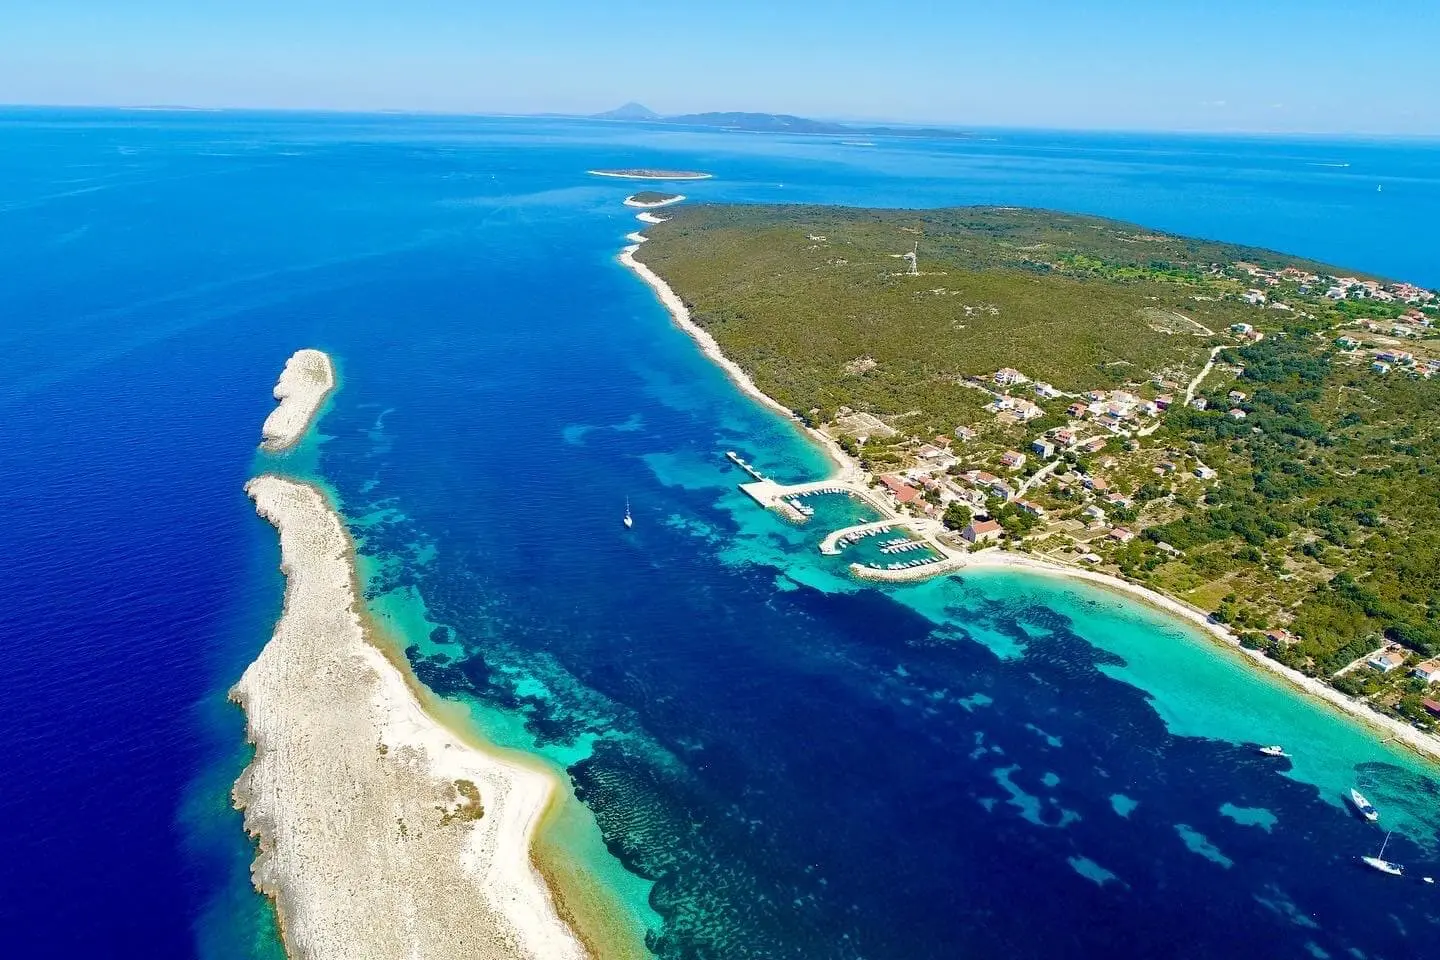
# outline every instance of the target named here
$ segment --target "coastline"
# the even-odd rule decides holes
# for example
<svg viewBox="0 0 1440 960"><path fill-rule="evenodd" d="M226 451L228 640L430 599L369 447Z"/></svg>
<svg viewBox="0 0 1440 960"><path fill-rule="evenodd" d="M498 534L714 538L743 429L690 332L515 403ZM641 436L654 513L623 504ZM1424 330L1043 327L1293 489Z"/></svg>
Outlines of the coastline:
<svg viewBox="0 0 1440 960"><path fill-rule="evenodd" d="M633 255L641 248L638 242L626 246L619 256L619 262L643 280L670 314L674 323L695 341L704 355L721 368L741 392L776 413L792 421L825 450L836 468L829 478L841 482L853 482L864 474L859 465L843 452L835 441L819 431L802 423L793 411L760 390L748 374L737 364L725 355L712 335L693 320L683 301L661 277Z"/></svg>
<svg viewBox="0 0 1440 960"><path fill-rule="evenodd" d="M1200 629L1205 635L1244 654L1249 661L1285 680L1290 687L1371 729L1399 742L1431 762L1440 763L1440 741L1402 722L1378 713L1321 682L1240 645L1238 638L1221 624L1213 622L1206 613L1172 597L1112 575L997 549L961 554L942 548L948 559L927 567L894 572L879 570L861 572L861 578L879 582L912 582L933 577L987 569L1011 569L1083 581L1137 600ZM714 337L694 322L680 297L653 270L633 257L639 243L626 247L619 259L641 277L669 311L675 323L698 343L703 354L721 367L742 392L795 422L827 451L837 468L827 479L838 483L864 484L865 471L829 437L815 428L802 425L790 410L761 391L745 371L724 354Z"/></svg>
<svg viewBox="0 0 1440 960"><path fill-rule="evenodd" d="M284 611L269 642L230 693L243 709L255 756L234 787L234 799L259 847L251 872L256 887L274 900L289 955L319 958L457 956L494 960L517 958L583 958L588 954L559 916L547 885L530 858L536 832L557 791L547 773L466 743L426 712L403 672L367 637L356 588L353 548L343 524L318 488L267 473L250 481L245 490L280 535L282 567L287 579Z"/></svg>
<svg viewBox="0 0 1440 960"><path fill-rule="evenodd" d="M328 395L333 391L336 381L334 366L330 357L320 350L305 348L296 351L286 362L273 390L273 397L280 402L266 418L262 426L261 449L273 453L284 451L295 445L307 431Z"/></svg>
<svg viewBox="0 0 1440 960"><path fill-rule="evenodd" d="M1247 660L1283 679L1294 689L1360 722L1373 731L1385 734L1385 739L1400 743L1433 762L1440 763L1440 742L1407 724L1376 712L1313 677L1309 677L1255 651L1244 648L1234 634L1222 624L1216 623L1204 612L1179 600L1139 584L1097 571L1073 567L1027 555L991 549L966 556L964 564L949 573L1012 569L1046 576L1083 581L1126 596L1200 629L1209 637L1241 653Z"/></svg>

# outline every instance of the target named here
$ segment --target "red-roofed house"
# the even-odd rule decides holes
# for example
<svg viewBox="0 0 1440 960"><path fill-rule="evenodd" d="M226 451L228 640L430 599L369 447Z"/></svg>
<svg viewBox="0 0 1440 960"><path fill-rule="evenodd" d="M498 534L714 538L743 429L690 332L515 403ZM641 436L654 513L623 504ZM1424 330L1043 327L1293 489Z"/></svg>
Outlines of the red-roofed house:
<svg viewBox="0 0 1440 960"><path fill-rule="evenodd" d="M920 495L919 491L897 477L890 475L885 475L880 478L882 482L901 504L909 503L917 499Z"/></svg>
<svg viewBox="0 0 1440 960"><path fill-rule="evenodd" d="M969 542L976 543L997 540L1003 535L1003 529L999 523L990 518L985 520L974 520L962 530L961 537Z"/></svg>

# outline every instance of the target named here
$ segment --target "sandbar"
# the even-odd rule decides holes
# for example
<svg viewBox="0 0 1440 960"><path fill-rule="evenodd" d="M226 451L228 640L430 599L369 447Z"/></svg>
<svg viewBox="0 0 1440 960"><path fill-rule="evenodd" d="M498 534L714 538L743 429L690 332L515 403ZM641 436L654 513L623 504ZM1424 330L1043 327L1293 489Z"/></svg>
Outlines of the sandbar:
<svg viewBox="0 0 1440 960"><path fill-rule="evenodd" d="M296 351L287 361L272 394L280 403L267 417L262 427L262 449L271 452L279 452L294 446L305 433L326 398L335 386L336 380L333 364L329 356L320 350L306 348Z"/></svg>

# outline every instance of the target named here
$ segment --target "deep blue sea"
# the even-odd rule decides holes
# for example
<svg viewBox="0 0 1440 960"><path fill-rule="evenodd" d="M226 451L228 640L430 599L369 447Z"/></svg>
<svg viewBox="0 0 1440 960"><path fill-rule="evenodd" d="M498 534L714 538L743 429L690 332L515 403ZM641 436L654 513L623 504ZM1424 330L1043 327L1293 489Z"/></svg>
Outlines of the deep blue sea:
<svg viewBox="0 0 1440 960"><path fill-rule="evenodd" d="M817 476L825 461L791 426L738 394L614 257L636 221L620 201L634 186L585 175L594 166L702 167L716 178L684 188L693 199L886 205L1013 204L1104 214L1176 231L1267 247L1440 286L1440 142L1154 136L995 131L980 140L841 142L569 121L10 109L0 114L0 565L5 591L0 610L0 928L14 957L276 958L273 914L247 881L251 849L227 793L247 757L241 716L224 695L267 639L283 599L275 537L241 492L254 471L274 468L325 483L358 538L373 612L433 690L457 701L487 737L546 759L573 789L546 853L611 891L618 924L645 936L657 956L702 958L1411 957L1433 955L1440 930L1440 864L1440 773L1309 704L1181 625L1088 587L999 572L892 590L859 586L813 545L847 508L829 504L809 528L790 527L738 494L727 448L786 478ZM303 345L331 352L343 383L314 435L295 455L266 460L254 450L284 358ZM1412 874L1398 881L1356 866L1384 834L1347 813L1340 796L1359 784L1396 832L1387 852ZM1254 742L1284 742L1294 765L1258 758ZM627 496L637 516L631 533L618 523Z"/></svg>

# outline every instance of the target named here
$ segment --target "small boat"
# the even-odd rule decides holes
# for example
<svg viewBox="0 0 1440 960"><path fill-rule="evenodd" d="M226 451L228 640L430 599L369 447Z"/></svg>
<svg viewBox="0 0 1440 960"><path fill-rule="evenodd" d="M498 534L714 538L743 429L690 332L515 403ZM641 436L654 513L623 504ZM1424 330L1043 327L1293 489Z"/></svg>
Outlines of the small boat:
<svg viewBox="0 0 1440 960"><path fill-rule="evenodd" d="M633 527L633 517L632 517L627 498L626 501L625 513L623 519L623 524L627 529Z"/></svg>
<svg viewBox="0 0 1440 960"><path fill-rule="evenodd" d="M1365 856L1361 858L1362 862L1374 869L1383 873L1394 876L1403 876L1403 866L1383 859L1384 852L1390 838L1390 833L1387 834L1379 852L1375 857Z"/></svg>
<svg viewBox="0 0 1440 960"><path fill-rule="evenodd" d="M1379 816L1378 812L1363 795L1353 788L1349 795L1351 803L1359 814L1368 822L1374 822L1378 820Z"/></svg>
<svg viewBox="0 0 1440 960"><path fill-rule="evenodd" d="M1273 757L1279 757L1283 758L1289 756L1285 751L1281 745L1270 745L1259 748L1258 752L1266 756Z"/></svg>

